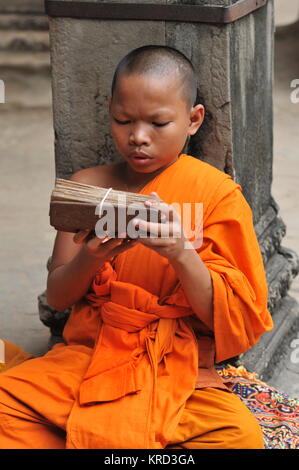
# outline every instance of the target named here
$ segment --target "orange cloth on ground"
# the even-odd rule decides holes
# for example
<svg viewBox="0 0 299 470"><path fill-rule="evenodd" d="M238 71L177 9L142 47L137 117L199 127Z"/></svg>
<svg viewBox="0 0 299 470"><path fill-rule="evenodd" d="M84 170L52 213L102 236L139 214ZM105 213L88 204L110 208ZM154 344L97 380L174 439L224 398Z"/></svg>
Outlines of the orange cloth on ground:
<svg viewBox="0 0 299 470"><path fill-rule="evenodd" d="M31 354L27 353L27 352L17 345L5 340L1 340L3 343L4 354L3 363L0 359L0 372L3 372L17 365L22 363L27 360L35 357Z"/></svg>
<svg viewBox="0 0 299 470"><path fill-rule="evenodd" d="M0 400L0 449L66 449L82 448L81 429L73 426L74 410L76 418L79 411L82 420L91 429L97 422L97 408L102 405L96 405L78 408L78 404L75 399L88 363L90 349L82 346L65 346L61 345L48 353L46 361L41 358L36 358L8 371L1 377ZM237 396L227 391L214 388L207 388L199 390L195 390L187 402L177 427L167 448L210 449L263 449L263 439L261 430L255 418ZM58 369L62 352L66 366L63 375ZM107 433L114 432L106 422Z"/></svg>
<svg viewBox="0 0 299 470"><path fill-rule="evenodd" d="M274 327L267 307L267 289L263 264L252 222L251 211L240 191L240 187L229 176L207 164L188 155L182 155L177 161L158 175L139 192L147 194L155 190L166 203L203 202L203 245L196 250L210 271L214 290L214 332L210 331L193 313L170 263L150 249L140 244L106 262L96 275L86 296L74 305L64 331L66 346L59 344L42 358L34 359L0 376L0 385L5 393L16 374L26 372L31 379L35 373L33 365L38 360L40 374L44 374L42 364L49 366L56 360L65 385L61 399L74 404L68 409L69 415L57 423L58 403L47 414L46 420L67 431L67 447L72 448L163 448L170 442L184 411L185 404L195 388L212 387L226 388L212 364L243 353L256 343L262 334ZM82 348L84 349L83 374L79 377L80 386L75 394L70 393L70 384L74 378L68 370ZM25 393L28 404L44 417L44 404ZM50 379L44 401L48 403L48 395L54 390L57 379L53 377L53 388ZM6 401L0 397L5 409Z"/></svg>

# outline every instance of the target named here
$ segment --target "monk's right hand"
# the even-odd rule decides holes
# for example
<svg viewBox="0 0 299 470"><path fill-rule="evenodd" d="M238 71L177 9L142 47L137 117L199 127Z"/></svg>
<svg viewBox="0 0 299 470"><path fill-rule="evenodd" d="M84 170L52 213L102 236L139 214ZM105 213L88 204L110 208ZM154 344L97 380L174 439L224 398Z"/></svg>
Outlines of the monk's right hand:
<svg viewBox="0 0 299 470"><path fill-rule="evenodd" d="M100 238L95 235L90 238L91 230L84 230L76 232L73 238L74 243L78 244L82 244L82 248L90 255L97 258L101 259L103 262L121 253L134 246L139 241L136 239L132 240L127 238L124 238L126 234L121 234L119 238L110 238L107 236L103 238Z"/></svg>

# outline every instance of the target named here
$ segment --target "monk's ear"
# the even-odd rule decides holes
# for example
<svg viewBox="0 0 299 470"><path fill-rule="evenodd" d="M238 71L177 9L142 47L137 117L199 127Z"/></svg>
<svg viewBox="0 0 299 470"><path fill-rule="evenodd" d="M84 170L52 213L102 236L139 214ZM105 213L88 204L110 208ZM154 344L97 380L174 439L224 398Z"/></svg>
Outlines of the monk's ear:
<svg viewBox="0 0 299 470"><path fill-rule="evenodd" d="M201 126L204 120L205 113L205 109L203 105L201 104L197 104L191 108L190 115L190 122L188 131L188 135L194 135L198 130Z"/></svg>

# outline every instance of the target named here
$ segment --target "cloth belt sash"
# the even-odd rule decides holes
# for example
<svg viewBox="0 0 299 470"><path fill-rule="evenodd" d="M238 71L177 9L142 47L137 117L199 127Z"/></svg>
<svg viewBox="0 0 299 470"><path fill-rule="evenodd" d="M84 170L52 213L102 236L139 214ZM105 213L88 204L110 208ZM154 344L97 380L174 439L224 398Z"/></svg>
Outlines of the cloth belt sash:
<svg viewBox="0 0 299 470"><path fill-rule="evenodd" d="M99 278L93 281L93 292L87 295L87 299L92 307L101 309L101 320L97 339L90 365L80 388L79 402L81 406L96 404L96 419L106 423L111 432L104 425L102 438L97 432L98 439L104 443L106 448L164 448L171 438L178 423L186 401L194 390L198 371L198 344L192 328L189 324L188 318L192 313L190 309L171 305L159 305L158 297L138 286L116 280L110 263L105 263L104 275L105 283L101 283Z"/></svg>

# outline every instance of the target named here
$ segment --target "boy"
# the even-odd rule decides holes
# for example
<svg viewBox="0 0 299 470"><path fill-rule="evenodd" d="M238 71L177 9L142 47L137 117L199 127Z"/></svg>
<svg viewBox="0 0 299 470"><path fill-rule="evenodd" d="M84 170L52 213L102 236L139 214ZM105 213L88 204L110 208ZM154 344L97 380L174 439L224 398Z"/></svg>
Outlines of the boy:
<svg viewBox="0 0 299 470"><path fill-rule="evenodd" d="M71 180L105 187L160 196L162 202L156 202L167 218L164 225L135 219L135 226L154 235L142 238L89 239L87 232L57 233L48 280L47 292L49 304L61 311L72 305L72 311L63 333L64 343L59 343L43 357L30 360L0 375L0 448L263 448L262 433L256 421L245 406L225 385L214 368L214 364L244 352L256 343L262 334L274 326L267 308L267 289L262 260L252 222L251 211L236 183L226 174L199 160L181 153L187 139L196 133L204 119L204 107L196 103L196 81L192 65L184 55L172 48L161 46L146 46L130 52L118 65L113 81L110 108L111 132L123 162L86 169L73 174ZM203 202L203 243L196 250L185 233L180 214L170 205ZM169 236L158 236L166 226Z"/></svg>

